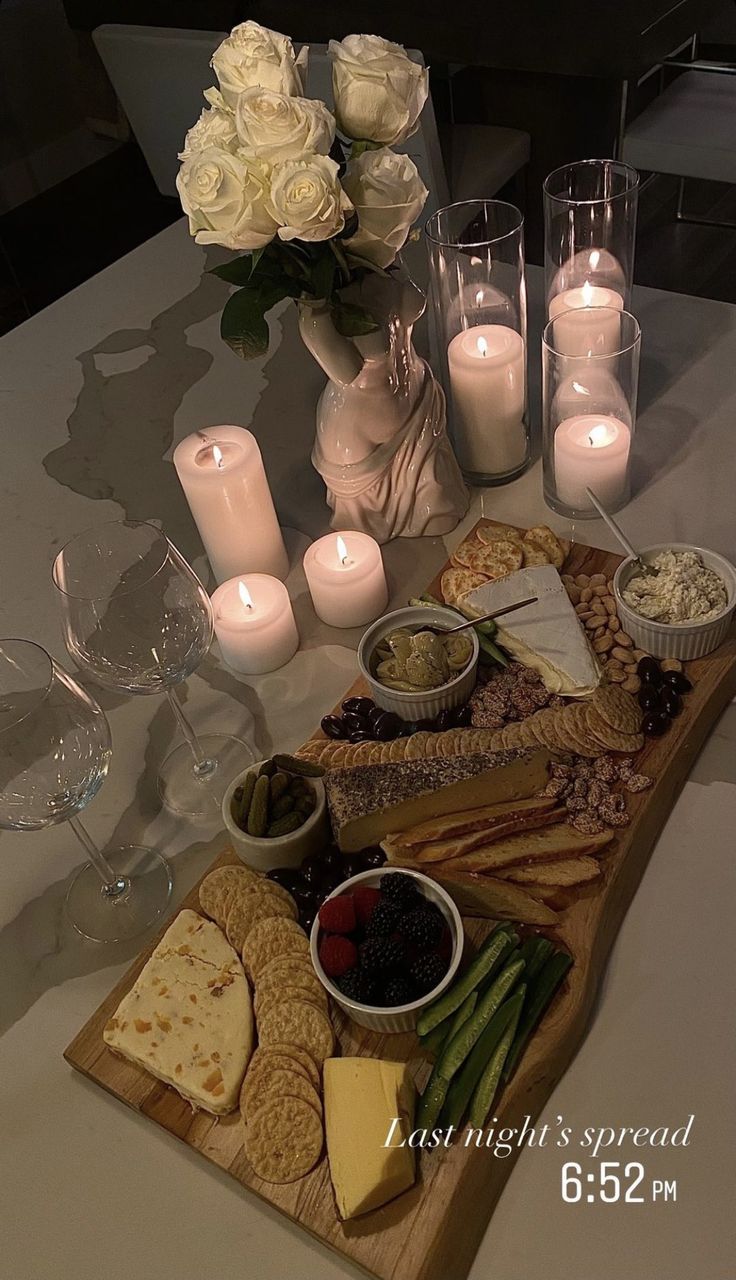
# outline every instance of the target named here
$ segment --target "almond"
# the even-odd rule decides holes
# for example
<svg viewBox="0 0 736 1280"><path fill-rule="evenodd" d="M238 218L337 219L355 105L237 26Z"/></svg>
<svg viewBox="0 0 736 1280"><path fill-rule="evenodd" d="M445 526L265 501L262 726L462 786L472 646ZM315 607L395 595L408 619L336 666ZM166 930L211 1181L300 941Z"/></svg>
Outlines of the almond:
<svg viewBox="0 0 736 1280"><path fill-rule="evenodd" d="M591 601L591 605L593 612L604 618L608 616L603 601L599 598L594 596Z"/></svg>
<svg viewBox="0 0 736 1280"><path fill-rule="evenodd" d="M633 640L629 635L620 629L617 639L618 644L628 648L633 648Z"/></svg>
<svg viewBox="0 0 736 1280"><path fill-rule="evenodd" d="M612 650L612 656L622 663L622 667L629 663L629 651L617 644Z"/></svg>
<svg viewBox="0 0 736 1280"><path fill-rule="evenodd" d="M581 602L586 602L590 601L593 597L592 588L588 587L581 589Z"/></svg>
<svg viewBox="0 0 736 1280"><path fill-rule="evenodd" d="M637 693L641 687L641 678L637 675L630 675L622 682L622 688L630 693Z"/></svg>
<svg viewBox="0 0 736 1280"><path fill-rule="evenodd" d="M593 647L594 651L599 654L603 654L609 651L613 646L613 639L611 635L607 633L595 640L594 639Z"/></svg>
<svg viewBox="0 0 736 1280"><path fill-rule="evenodd" d="M602 597L604 606L608 614L612 616L616 616L616 603L614 598L607 594Z"/></svg>
<svg viewBox="0 0 736 1280"><path fill-rule="evenodd" d="M582 574L578 574L574 580L576 585L581 588L588 588L590 580L588 575Z"/></svg>
<svg viewBox="0 0 736 1280"><path fill-rule="evenodd" d="M607 584L606 583L606 578L604 574L600 573L597 573L590 576L590 586L593 587Z"/></svg>
<svg viewBox="0 0 736 1280"><path fill-rule="evenodd" d="M661 663L661 669L663 672L672 671L682 671L683 668L682 663L679 659L673 658L664 658Z"/></svg>
<svg viewBox="0 0 736 1280"><path fill-rule="evenodd" d="M592 587L594 595L601 598L607 595L607 588L604 582L603 584L598 584Z"/></svg>
<svg viewBox="0 0 736 1280"><path fill-rule="evenodd" d="M619 619L615 616L611 616L608 623L608 627L611 632L616 633L620 632L620 623Z"/></svg>

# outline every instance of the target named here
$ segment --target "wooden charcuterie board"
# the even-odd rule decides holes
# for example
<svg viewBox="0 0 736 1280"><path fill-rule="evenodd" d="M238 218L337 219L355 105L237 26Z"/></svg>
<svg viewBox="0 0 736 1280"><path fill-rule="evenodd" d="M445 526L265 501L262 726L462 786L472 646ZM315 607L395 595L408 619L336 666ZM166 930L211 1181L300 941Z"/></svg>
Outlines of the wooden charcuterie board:
<svg viewBox="0 0 736 1280"><path fill-rule="evenodd" d="M344 1225L336 1216L326 1157L307 1177L286 1186L259 1181L244 1156L239 1114L217 1120L204 1113L193 1114L188 1105L173 1091L136 1066L113 1055L103 1043L102 1028L143 967L158 939L154 939L70 1044L64 1056L74 1068L193 1148L323 1243L381 1280L461 1280L466 1276L515 1159L492 1160L485 1151L456 1145L442 1152L422 1152L416 1186L385 1207ZM694 687L685 700L682 713L663 737L648 741L636 765L655 779L651 790L630 797L631 825L619 832L605 859L604 876L587 887L562 892L560 923L550 934L575 957L566 985L555 1000L495 1109L506 1125L520 1125L525 1115L538 1116L582 1041L612 943L645 870L652 849L696 757L720 713L736 692L736 639L732 634L716 652L687 666ZM381 1036L355 1026L335 1010L334 1017L341 1052L409 1061L420 1085L429 1071L414 1036ZM573 543L564 571L612 576L620 557L604 551ZM482 937L489 927L486 921L465 920L470 937ZM198 907L196 886L180 906ZM214 865L237 861L234 854L225 851ZM439 574L429 589L438 595Z"/></svg>

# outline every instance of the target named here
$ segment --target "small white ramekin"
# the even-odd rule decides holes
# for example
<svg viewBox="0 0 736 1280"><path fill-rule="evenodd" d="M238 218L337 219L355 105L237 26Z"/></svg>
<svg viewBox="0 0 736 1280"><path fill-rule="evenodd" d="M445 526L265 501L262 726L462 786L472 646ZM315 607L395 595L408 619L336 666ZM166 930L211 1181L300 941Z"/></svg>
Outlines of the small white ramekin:
<svg viewBox="0 0 736 1280"><path fill-rule="evenodd" d="M462 957L464 942L464 930L459 912L450 896L438 885L422 873L403 868L400 873L415 879L425 897L440 909L452 934L453 947L448 970L438 986L421 998L409 1004L389 1008L361 1004L346 997L326 975L319 960L318 943L322 932L318 916L314 919L310 939L310 954L315 972L329 995L356 1024L380 1033L405 1033L415 1030L418 1017L423 1008L434 1001L450 986L456 975ZM366 871L349 879L336 888L326 900L350 892L360 885L369 887L378 885L382 876L392 868L383 867Z"/></svg>
<svg viewBox="0 0 736 1280"><path fill-rule="evenodd" d="M736 608L736 569L727 559L707 549L689 544L670 543L655 545L642 549L641 557L646 563L665 550L690 551L697 554L706 566L718 574L726 586L728 603L718 615L705 621L668 624L646 619L629 607L623 599L623 591L629 581L636 573L636 561L630 557L624 560L616 571L613 580L614 593L619 619L623 628L631 637L637 647L645 650L656 658L670 657L687 661L707 655L721 644L729 631Z"/></svg>
<svg viewBox="0 0 736 1280"><path fill-rule="evenodd" d="M475 688L479 655L479 644L475 629L469 628L467 632L472 644L472 655L467 667L449 682L435 689L413 693L397 691L386 687L376 680L370 671L370 660L378 642L389 632L402 627L419 628L423 624L450 627L459 625L461 618L456 610L438 605L434 606L409 606L384 615L365 632L358 646L357 657L359 669L370 689L370 695L378 706L396 714L405 721L416 721L435 718L442 710L452 710L465 704Z"/></svg>
<svg viewBox="0 0 736 1280"><path fill-rule="evenodd" d="M248 773L257 772L264 761L260 761L236 777L228 787L222 802L222 815L225 826L231 838L234 851L246 865L257 871L264 872L278 868L298 868L306 857L322 850L330 840L324 785L319 778L305 778L317 797L314 811L298 829L287 835L269 838L256 838L243 831L235 822L232 816L232 803L235 790L240 786Z"/></svg>

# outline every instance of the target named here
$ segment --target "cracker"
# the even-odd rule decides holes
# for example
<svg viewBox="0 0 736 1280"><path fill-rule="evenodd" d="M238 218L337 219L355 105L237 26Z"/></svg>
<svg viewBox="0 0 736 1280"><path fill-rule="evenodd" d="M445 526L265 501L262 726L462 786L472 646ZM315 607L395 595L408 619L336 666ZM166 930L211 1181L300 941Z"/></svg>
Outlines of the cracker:
<svg viewBox="0 0 736 1280"><path fill-rule="evenodd" d="M388 758L390 762L397 762L406 759L406 744L407 740L404 738L397 738L389 744L389 749Z"/></svg>
<svg viewBox="0 0 736 1280"><path fill-rule="evenodd" d="M547 555L549 560L558 570L562 568L566 556L558 538L548 526L542 525L529 528L523 536L523 542L532 543L543 550Z"/></svg>
<svg viewBox="0 0 736 1280"><path fill-rule="evenodd" d="M252 979L256 981L261 968L270 960L280 954L309 954L309 945L306 935L299 925L291 919L279 919L267 918L262 920L251 929L242 947L243 962Z"/></svg>
<svg viewBox="0 0 736 1280"><path fill-rule="evenodd" d="M266 987L275 982L291 981L285 974L306 975L308 980L319 982L309 955L301 953L278 954L259 969L258 985Z"/></svg>
<svg viewBox="0 0 736 1280"><path fill-rule="evenodd" d="M260 879L255 872L244 866L226 866L213 869L203 880L199 889L199 902L203 913L220 924L223 917L223 901L225 893L232 890L241 881L246 884L257 883Z"/></svg>
<svg viewBox="0 0 736 1280"><path fill-rule="evenodd" d="M643 734L624 734L610 726L603 718L592 704L587 704L585 711L587 725L592 737L609 750L631 754L640 750L644 743Z"/></svg>
<svg viewBox="0 0 736 1280"><path fill-rule="evenodd" d="M520 542L501 539L497 541L480 546L472 555L470 568L477 573L483 574L492 579L497 579L517 570L521 567L523 560L523 552Z"/></svg>
<svg viewBox="0 0 736 1280"><path fill-rule="evenodd" d="M478 572L474 572L469 569L451 568L442 573L441 584L441 593L444 600L448 605L456 604L465 594L487 582L489 575Z"/></svg>
<svg viewBox="0 0 736 1280"><path fill-rule="evenodd" d="M291 975L284 975L282 983L273 982L264 987L259 980L255 994L254 1009L257 1018L265 1014L270 1007L288 1000L304 1000L327 1013L328 1008L326 992L316 977L313 985L309 982L308 975L301 978Z"/></svg>
<svg viewBox="0 0 736 1280"><path fill-rule="evenodd" d="M593 693L590 701L598 713L612 728L622 733L636 734L640 731L643 717L642 709L631 695L616 685L601 685Z"/></svg>
<svg viewBox="0 0 736 1280"><path fill-rule="evenodd" d="M225 923L225 933L231 945L240 953L252 928L267 918L278 917L292 920L292 908L274 894L257 892L237 897L228 911Z"/></svg>
<svg viewBox="0 0 736 1280"><path fill-rule="evenodd" d="M539 567L547 565L551 563L550 557L542 548L530 542L522 544L523 560L523 567Z"/></svg>
<svg viewBox="0 0 736 1280"><path fill-rule="evenodd" d="M240 1112L247 1125L252 1115L262 1106L272 1100L276 1101L283 1097L294 1097L302 1099L312 1106L321 1121L322 1115L322 1103L316 1090L309 1080L297 1070L288 1070L284 1069L257 1073L254 1078L248 1073L241 1090L240 1099Z"/></svg>
<svg viewBox="0 0 736 1280"><path fill-rule="evenodd" d="M324 1137L322 1122L315 1109L301 1098L287 1096L277 1098L267 1102L253 1113L245 1129L245 1152L256 1175L265 1181L282 1184L295 1181L304 1176L314 1167L321 1155Z"/></svg>
<svg viewBox="0 0 736 1280"><path fill-rule="evenodd" d="M301 1075L303 1079L312 1084L315 1089L319 1089L319 1076L316 1072L312 1073L290 1053L277 1051L265 1050L259 1048L255 1052L251 1060L241 1088L240 1097L242 1102L244 1089L249 1082L251 1087L257 1078L264 1078L273 1072L286 1071Z"/></svg>
<svg viewBox="0 0 736 1280"><path fill-rule="evenodd" d="M264 1045L275 1042L291 1043L306 1050L319 1065L332 1054L334 1047L334 1035L331 1023L327 1015L310 1003L300 1000L292 1000L273 1007L260 1019L258 1028L259 1042Z"/></svg>
<svg viewBox="0 0 736 1280"><path fill-rule="evenodd" d="M404 758L408 760L423 759L427 753L425 749L429 740L432 735L427 731L420 731L409 736L406 740L406 744Z"/></svg>
<svg viewBox="0 0 736 1280"><path fill-rule="evenodd" d="M319 1092L321 1078L319 1066L307 1051L293 1044L279 1043L274 1043L265 1047L259 1046L254 1053L249 1069L260 1069L261 1062L265 1061L270 1064L273 1058L286 1058L291 1064L291 1069L297 1069L297 1065L307 1076Z"/></svg>
<svg viewBox="0 0 736 1280"><path fill-rule="evenodd" d="M513 542L517 542L521 540L523 532L519 529L511 526L498 524L500 525L480 525L476 531L477 536L480 541L485 544L506 540Z"/></svg>
<svg viewBox="0 0 736 1280"><path fill-rule="evenodd" d="M480 544L477 540L472 539L461 542L451 555L451 564L457 567L464 568L470 568L471 566L468 557L479 548Z"/></svg>

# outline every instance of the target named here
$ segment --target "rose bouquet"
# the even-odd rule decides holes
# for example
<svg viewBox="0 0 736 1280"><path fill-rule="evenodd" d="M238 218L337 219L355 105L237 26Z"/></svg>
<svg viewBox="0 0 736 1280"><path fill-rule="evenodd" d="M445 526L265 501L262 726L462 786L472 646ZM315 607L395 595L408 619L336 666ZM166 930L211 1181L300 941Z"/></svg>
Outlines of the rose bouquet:
<svg viewBox="0 0 736 1280"><path fill-rule="evenodd" d="M236 27L211 59L219 86L204 92L208 105L186 137L176 186L195 241L223 245L244 255L214 270L218 276L237 287L223 310L221 334L233 349L245 357L263 354L268 348L267 312L285 297L327 308L338 334L351 338L374 332L378 323L350 288L371 273L389 274L428 196L413 160L390 149L413 135L428 93L427 70L412 61L402 47L376 36L354 35L330 43L335 114L323 102L303 97L308 48L297 55L289 38L248 21Z"/></svg>

